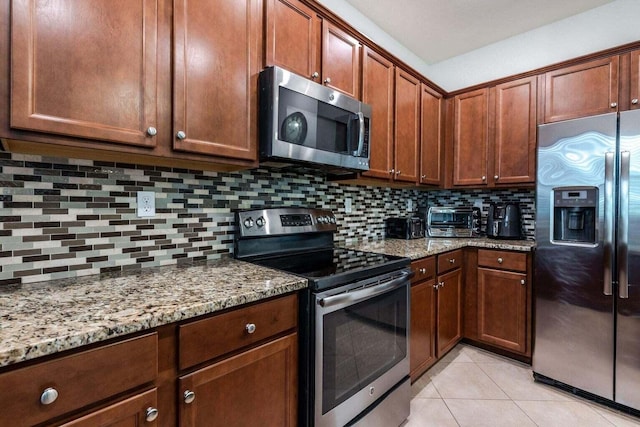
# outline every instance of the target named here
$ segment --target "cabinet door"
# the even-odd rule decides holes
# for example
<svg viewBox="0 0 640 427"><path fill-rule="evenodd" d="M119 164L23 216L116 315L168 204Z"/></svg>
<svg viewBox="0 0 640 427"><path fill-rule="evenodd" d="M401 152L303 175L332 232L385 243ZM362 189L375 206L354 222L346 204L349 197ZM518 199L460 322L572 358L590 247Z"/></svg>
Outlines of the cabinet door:
<svg viewBox="0 0 640 427"><path fill-rule="evenodd" d="M489 176L489 181L498 184L508 184L531 183L535 182L535 163L537 132L536 118L537 80L535 76L501 84L492 89L495 101L495 134L493 138L494 150L494 157L493 176Z"/></svg>
<svg viewBox="0 0 640 427"><path fill-rule="evenodd" d="M323 19L322 28L322 81L324 85L340 91L354 98L360 99L360 92L359 88L360 76L360 53L361 47L359 41L327 21Z"/></svg>
<svg viewBox="0 0 640 427"><path fill-rule="evenodd" d="M319 48L318 43L320 35L320 20L315 12L297 0L267 0L266 25L266 66L276 65L303 76L319 81L320 77L319 60Z"/></svg>
<svg viewBox="0 0 640 427"><path fill-rule="evenodd" d="M411 286L411 304L410 357L410 370L411 380L414 381L432 365L436 362L435 341L436 334L435 327L436 323L435 310L435 280L431 279Z"/></svg>
<svg viewBox="0 0 640 427"><path fill-rule="evenodd" d="M421 88L420 81L414 76L397 67L396 70L395 123L394 176L395 181L418 182L418 156L420 140L420 98Z"/></svg>
<svg viewBox="0 0 640 427"><path fill-rule="evenodd" d="M460 340L462 336L462 318L461 303L462 273L461 269L457 269L438 277L438 281L439 287L437 291L437 354L439 358L456 345Z"/></svg>
<svg viewBox="0 0 640 427"><path fill-rule="evenodd" d="M157 390L153 389L124 400L80 418L62 425L62 427L93 427L97 426L106 427L126 427L151 426L158 425L154 420L160 421L160 418L153 418L153 411L157 409ZM156 416L160 417L163 415L158 412ZM148 417L150 421L146 421Z"/></svg>
<svg viewBox="0 0 640 427"><path fill-rule="evenodd" d="M423 83L421 86L421 134L420 177L419 184L441 185L442 128L442 120L443 96Z"/></svg>
<svg viewBox="0 0 640 427"><path fill-rule="evenodd" d="M614 56L549 72L545 74L544 122L547 123L617 111L618 95L618 74L619 60L618 56Z"/></svg>
<svg viewBox="0 0 640 427"><path fill-rule="evenodd" d="M180 402L180 426L185 427L200 426L204 427L283 426L296 426L297 411L297 334L291 334L211 365L179 379L179 395L183 397L186 391L195 392L195 399L190 403Z"/></svg>
<svg viewBox="0 0 640 427"><path fill-rule="evenodd" d="M393 63L389 61L369 48L365 46L363 54L363 88L362 101L372 106L372 121L375 125L371 127L370 142L370 169L362 175L379 178L390 178L390 171L393 166L393 108L394 68Z"/></svg>
<svg viewBox="0 0 640 427"><path fill-rule="evenodd" d="M524 353L526 349L527 286L525 274L485 268L478 268L478 338L482 341L499 346L505 349Z"/></svg>
<svg viewBox="0 0 640 427"><path fill-rule="evenodd" d="M176 150L248 160L255 160L257 156L257 76L260 69L260 44L262 11L259 0L211 0L192 2L176 0L174 4L174 113L173 126L174 146Z"/></svg>
<svg viewBox="0 0 640 427"><path fill-rule="evenodd" d="M105 140L139 146L154 146L157 140L146 129L157 127L158 93L158 57L157 53L158 13L157 0L89 0L63 1L16 0L11 3L11 127L92 139Z"/></svg>
<svg viewBox="0 0 640 427"><path fill-rule="evenodd" d="M635 51L631 52L630 57L631 70L630 77L630 96L631 102L630 109L636 109L640 108L640 49Z"/></svg>
<svg viewBox="0 0 640 427"><path fill-rule="evenodd" d="M454 118L454 173L453 184L461 186L470 185L483 186L487 184L488 132L488 89L485 88L455 96L454 101L455 114Z"/></svg>

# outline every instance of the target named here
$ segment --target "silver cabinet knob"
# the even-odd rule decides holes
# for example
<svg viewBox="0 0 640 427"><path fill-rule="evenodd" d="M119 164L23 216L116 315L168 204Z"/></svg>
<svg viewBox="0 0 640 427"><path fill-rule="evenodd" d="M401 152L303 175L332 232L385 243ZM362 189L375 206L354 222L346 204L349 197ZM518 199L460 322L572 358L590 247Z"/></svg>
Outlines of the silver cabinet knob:
<svg viewBox="0 0 640 427"><path fill-rule="evenodd" d="M176 137L181 140L184 140L186 137L186 133L183 131L179 131L176 133Z"/></svg>
<svg viewBox="0 0 640 427"><path fill-rule="evenodd" d="M316 79L319 77L319 73L316 71L311 74L311 78L315 80Z"/></svg>
<svg viewBox="0 0 640 427"><path fill-rule="evenodd" d="M183 394L184 401L187 405L188 404L192 403L195 399L195 392L194 392L190 390L185 390Z"/></svg>
<svg viewBox="0 0 640 427"><path fill-rule="evenodd" d="M54 388L50 387L44 390L41 395L40 400L41 404L45 405L49 405L55 402L57 399L59 395L58 391Z"/></svg>
<svg viewBox="0 0 640 427"><path fill-rule="evenodd" d="M482 175L484 176L481 177L482 181L486 181L486 176Z"/></svg>
<svg viewBox="0 0 640 427"><path fill-rule="evenodd" d="M497 180L499 179L499 176L498 175L494 175L494 179Z"/></svg>
<svg viewBox="0 0 640 427"><path fill-rule="evenodd" d="M454 259L449 259L449 262L450 264L454 264L456 260Z"/></svg>
<svg viewBox="0 0 640 427"><path fill-rule="evenodd" d="M638 98L635 98L631 100L631 104L635 105L638 104Z"/></svg>
<svg viewBox="0 0 640 427"><path fill-rule="evenodd" d="M612 102L610 105L611 108L615 108L617 107L617 103L616 102Z"/></svg>
<svg viewBox="0 0 640 427"><path fill-rule="evenodd" d="M421 179L425 179L426 177L426 175L421 175Z"/></svg>
<svg viewBox="0 0 640 427"><path fill-rule="evenodd" d="M443 281L439 283L439 287L443 287L442 288L445 286L445 282Z"/></svg>
<svg viewBox="0 0 640 427"><path fill-rule="evenodd" d="M390 169L389 172L390 174L394 174L395 173L395 169Z"/></svg>
<svg viewBox="0 0 640 427"><path fill-rule="evenodd" d="M252 323L248 323L250 324L246 324L245 329L247 333L252 334L254 333L256 329L256 325Z"/></svg>
<svg viewBox="0 0 640 427"><path fill-rule="evenodd" d="M526 283L524 279L521 279L520 281L521 285L525 285L525 283Z"/></svg>
<svg viewBox="0 0 640 427"><path fill-rule="evenodd" d="M419 270L420 274L424 274L426 273L426 269L424 268L420 268Z"/></svg>
<svg viewBox="0 0 640 427"><path fill-rule="evenodd" d="M434 284L433 287L436 291L439 287L439 284Z"/></svg>
<svg viewBox="0 0 640 427"><path fill-rule="evenodd" d="M147 133L149 136L153 136L157 135L157 130L156 128L151 126L152 127L148 127L147 132Z"/></svg>
<svg viewBox="0 0 640 427"><path fill-rule="evenodd" d="M327 77L324 81L325 84L330 84L331 82L331 78L329 77Z"/></svg>
<svg viewBox="0 0 640 427"><path fill-rule="evenodd" d="M146 415L145 420L148 422L152 422L156 420L159 412L158 409L152 407L148 407L146 410Z"/></svg>
<svg viewBox="0 0 640 427"><path fill-rule="evenodd" d="M497 260L498 263L501 264L503 263L503 258L499 257Z"/></svg>

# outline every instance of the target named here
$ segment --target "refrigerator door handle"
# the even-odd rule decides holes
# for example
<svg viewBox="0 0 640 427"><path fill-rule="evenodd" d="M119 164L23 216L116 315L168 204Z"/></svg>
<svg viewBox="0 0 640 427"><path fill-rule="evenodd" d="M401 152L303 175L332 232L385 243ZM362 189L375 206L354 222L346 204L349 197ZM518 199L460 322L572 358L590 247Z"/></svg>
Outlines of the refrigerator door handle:
<svg viewBox="0 0 640 427"><path fill-rule="evenodd" d="M621 151L620 156L620 194L618 234L618 266L619 298L629 298L628 279L628 245L629 211L629 192L630 170L630 151Z"/></svg>
<svg viewBox="0 0 640 427"><path fill-rule="evenodd" d="M603 294L608 296L612 295L612 277L613 249L614 229L613 225L614 199L614 166L615 152L605 152L605 180L604 185L605 189L604 202L604 267L604 278Z"/></svg>

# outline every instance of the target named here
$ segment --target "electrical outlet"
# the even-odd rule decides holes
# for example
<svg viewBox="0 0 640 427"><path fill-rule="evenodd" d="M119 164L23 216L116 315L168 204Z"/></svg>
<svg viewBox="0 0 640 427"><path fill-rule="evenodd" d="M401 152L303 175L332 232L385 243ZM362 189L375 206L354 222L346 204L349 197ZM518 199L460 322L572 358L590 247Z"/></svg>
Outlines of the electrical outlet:
<svg viewBox="0 0 640 427"><path fill-rule="evenodd" d="M350 197L346 197L344 203L345 213L352 213L352 200Z"/></svg>
<svg viewBox="0 0 640 427"><path fill-rule="evenodd" d="M407 199L407 210L408 212L412 212L413 210L413 200L411 199Z"/></svg>
<svg viewBox="0 0 640 427"><path fill-rule="evenodd" d="M155 216L155 193L151 191L138 191L137 194L137 217L151 217Z"/></svg>

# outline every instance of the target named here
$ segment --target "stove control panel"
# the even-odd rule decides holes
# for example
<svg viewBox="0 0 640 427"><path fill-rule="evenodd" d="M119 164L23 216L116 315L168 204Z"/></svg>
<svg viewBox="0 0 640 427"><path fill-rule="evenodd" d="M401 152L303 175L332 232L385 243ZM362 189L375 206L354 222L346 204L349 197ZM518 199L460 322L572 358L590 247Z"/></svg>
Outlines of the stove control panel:
<svg viewBox="0 0 640 427"><path fill-rule="evenodd" d="M325 232L335 232L337 229L337 222L332 211L320 209L292 208L270 208L256 210L240 211L236 213L236 222L240 237L257 237L275 235L280 235Z"/></svg>

